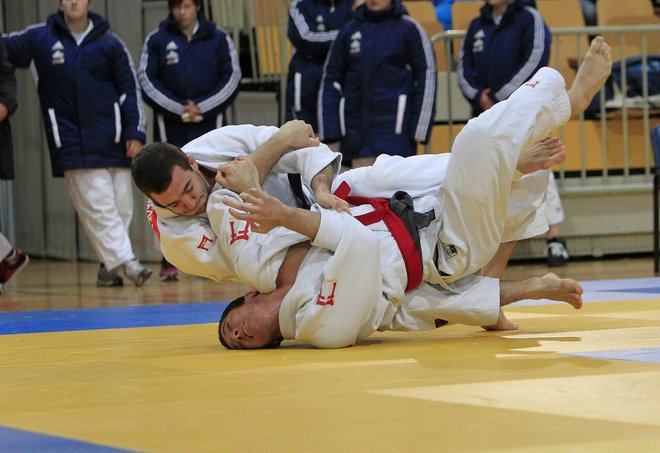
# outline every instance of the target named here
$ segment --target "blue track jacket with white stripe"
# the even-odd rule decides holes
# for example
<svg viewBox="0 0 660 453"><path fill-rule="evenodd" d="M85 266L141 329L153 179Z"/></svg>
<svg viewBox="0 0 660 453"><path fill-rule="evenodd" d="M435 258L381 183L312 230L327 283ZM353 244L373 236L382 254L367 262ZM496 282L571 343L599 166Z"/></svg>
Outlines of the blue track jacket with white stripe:
<svg viewBox="0 0 660 453"><path fill-rule="evenodd" d="M154 109L156 120L154 127L154 140L167 142L180 147L200 136L222 125L224 112L237 96L239 91L241 76L238 53L229 35L210 21L200 12L198 16L198 27L189 42L186 37L180 30L172 16L161 22L158 29L151 32L147 37L141 53L138 74L145 101ZM181 116L183 108L189 100L194 101L203 112L203 120L199 123L183 122Z"/></svg>
<svg viewBox="0 0 660 453"><path fill-rule="evenodd" d="M472 104L474 117L482 112L479 100L484 89L490 88L489 98L496 103L509 97L512 92L528 80L540 68L548 65L551 42L550 32L540 13L522 0L515 0L507 8L498 26L493 19L492 8L489 4L481 8L480 16L474 19L469 26L462 49L457 70L460 87L464 96Z"/></svg>
<svg viewBox="0 0 660 453"><path fill-rule="evenodd" d="M28 68L33 63L36 70L36 80L51 158L53 176L62 176L65 170L97 168L130 167L131 160L126 155L125 140L134 139L145 142L146 124L136 77L130 54L121 39L110 30L109 22L96 13L89 12L88 16L94 26L79 46L66 26L62 11L48 17L47 22L29 27L23 31L10 34L3 38L9 60L15 67Z"/></svg>
<svg viewBox="0 0 660 453"><path fill-rule="evenodd" d="M367 9L365 4L358 9L353 19L342 28L332 46L325 65L319 98L319 134L326 143L341 140L341 151L345 159L374 156L381 154L409 156L416 153L416 142L427 142L435 116L436 76L435 54L428 35L418 22L408 16L406 9L396 0L388 10L375 12Z"/></svg>
<svg viewBox="0 0 660 453"><path fill-rule="evenodd" d="M323 70L323 66L332 43L336 37L340 28L352 18L352 12L353 0L292 0L289 8L288 37L293 47L293 52L289 66L286 97L286 120L299 119L303 120L312 126L314 130L318 131L317 116L317 98Z"/></svg>

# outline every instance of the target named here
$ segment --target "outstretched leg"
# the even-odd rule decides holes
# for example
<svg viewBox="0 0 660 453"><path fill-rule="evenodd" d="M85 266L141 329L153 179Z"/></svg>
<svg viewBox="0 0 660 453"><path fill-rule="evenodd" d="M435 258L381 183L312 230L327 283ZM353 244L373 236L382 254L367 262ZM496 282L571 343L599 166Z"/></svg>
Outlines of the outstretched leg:
<svg viewBox="0 0 660 453"><path fill-rule="evenodd" d="M568 93L571 106L571 112L573 117L584 111L589 105L592 99L600 90L605 83L611 72L612 63L611 50L609 46L601 36L598 36L593 39L578 71L575 79Z"/></svg>
<svg viewBox="0 0 660 453"><path fill-rule="evenodd" d="M545 167L562 158L561 153L552 153L538 162L520 161L522 150L545 137L554 129L585 108L591 98L602 86L611 70L609 48L601 37L592 42L574 83L567 93L564 81L558 72L550 68L543 68L528 82L513 93L510 98L499 103L468 123L458 136L453 148L441 194L443 204L442 228L438 236L439 248L438 269L449 276L442 279L450 283L485 266L492 258L502 240L507 218L512 185L519 163L527 171Z"/></svg>
<svg viewBox="0 0 660 453"><path fill-rule="evenodd" d="M532 278L517 282L500 282L500 306L504 306L521 300L530 299L546 299L565 302L577 309L582 308L582 299L583 289L575 280L569 279L563 279L552 273L548 273L542 277ZM510 322L506 317L501 309L497 321L491 325L482 326L482 328L488 331L493 331L514 330L518 329L518 324Z"/></svg>
<svg viewBox="0 0 660 453"><path fill-rule="evenodd" d="M577 309L581 309L583 289L580 284L574 280L570 279L560 278L553 273L548 273L541 277L537 277L528 279L518 282L500 282L500 306L504 306L520 300L529 299L546 299L565 302Z"/></svg>

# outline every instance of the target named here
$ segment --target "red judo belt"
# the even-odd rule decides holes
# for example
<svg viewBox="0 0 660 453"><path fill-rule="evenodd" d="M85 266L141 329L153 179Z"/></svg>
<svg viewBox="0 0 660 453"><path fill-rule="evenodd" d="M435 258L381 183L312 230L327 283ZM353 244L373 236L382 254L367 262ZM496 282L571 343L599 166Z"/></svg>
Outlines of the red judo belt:
<svg viewBox="0 0 660 453"><path fill-rule="evenodd" d="M407 274L407 281L406 292L413 290L421 284L423 277L423 269L418 236L415 225L406 224L398 214L391 209L390 199L349 196L351 189L347 182L342 182L333 194L354 206L368 204L373 207L375 211L355 217L364 225L371 225L382 220L390 231L399 249L404 261ZM425 220L426 226L433 218L429 216Z"/></svg>

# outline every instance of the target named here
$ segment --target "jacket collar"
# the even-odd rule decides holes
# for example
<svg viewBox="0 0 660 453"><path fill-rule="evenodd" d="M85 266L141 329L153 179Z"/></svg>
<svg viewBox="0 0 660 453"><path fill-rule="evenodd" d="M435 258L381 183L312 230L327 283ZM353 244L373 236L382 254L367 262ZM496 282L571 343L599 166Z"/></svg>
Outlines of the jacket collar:
<svg viewBox="0 0 660 453"><path fill-rule="evenodd" d="M364 4L357 9L355 13L356 19L361 21L376 22L380 22L390 18L397 18L408 12L399 0L393 0L389 9L382 11L374 12L369 10Z"/></svg>
<svg viewBox="0 0 660 453"><path fill-rule="evenodd" d="M204 13L200 11L197 18L199 26L195 34L193 35L192 40L203 39L211 35L214 29L216 28L215 23L205 18ZM160 30L164 30L172 34L177 34L183 36L173 16L170 14L165 20L160 23L159 28Z"/></svg>
<svg viewBox="0 0 660 453"><path fill-rule="evenodd" d="M100 15L91 11L87 14L89 19L94 24L93 28L85 39L85 41L96 38L109 31L110 25L108 21ZM61 10L47 18L47 24L57 31L61 35L65 35L70 37L73 39L64 19L64 14Z"/></svg>
<svg viewBox="0 0 660 453"><path fill-rule="evenodd" d="M514 0L508 7L505 12L500 23L500 26L509 22L510 22L514 14L524 8L524 6L530 3L526 0ZM493 9L491 5L486 4L480 10L482 19L491 23L494 23L493 16Z"/></svg>

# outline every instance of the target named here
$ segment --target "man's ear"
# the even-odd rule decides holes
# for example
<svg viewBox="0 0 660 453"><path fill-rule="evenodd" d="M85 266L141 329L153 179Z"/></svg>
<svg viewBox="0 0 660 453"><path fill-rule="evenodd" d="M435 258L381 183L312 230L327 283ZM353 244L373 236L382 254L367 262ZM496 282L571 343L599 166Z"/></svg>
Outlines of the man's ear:
<svg viewBox="0 0 660 453"><path fill-rule="evenodd" d="M197 164L196 160L193 155L188 154L187 157L188 161L194 170L198 170L199 169L199 165Z"/></svg>

